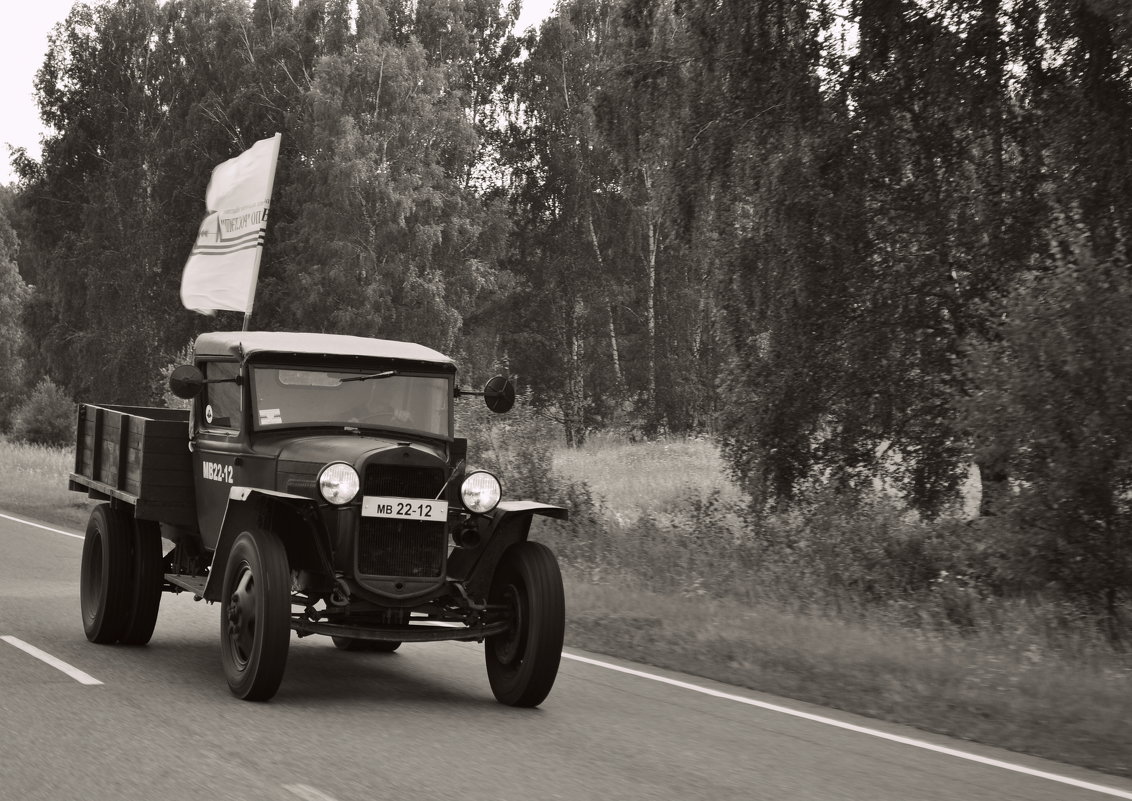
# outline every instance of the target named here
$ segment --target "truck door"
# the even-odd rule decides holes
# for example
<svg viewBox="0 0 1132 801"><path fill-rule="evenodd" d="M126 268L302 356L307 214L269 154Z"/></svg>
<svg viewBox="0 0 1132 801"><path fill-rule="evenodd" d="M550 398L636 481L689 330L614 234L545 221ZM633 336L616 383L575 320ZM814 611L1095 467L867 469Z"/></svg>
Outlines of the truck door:
<svg viewBox="0 0 1132 801"><path fill-rule="evenodd" d="M207 381L220 383L206 383L198 400L196 432L193 445L196 470L194 481L196 493L198 520L204 545L211 549L216 546L231 488L239 483L237 457L245 450L241 435L243 424L243 386L238 382L240 375L240 363L233 361L210 361L199 365Z"/></svg>

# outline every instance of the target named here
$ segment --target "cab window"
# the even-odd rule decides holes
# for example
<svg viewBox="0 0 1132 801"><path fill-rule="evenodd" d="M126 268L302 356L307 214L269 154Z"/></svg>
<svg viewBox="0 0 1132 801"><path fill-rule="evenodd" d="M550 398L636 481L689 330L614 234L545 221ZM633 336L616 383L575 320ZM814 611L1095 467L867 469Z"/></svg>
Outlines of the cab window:
<svg viewBox="0 0 1132 801"><path fill-rule="evenodd" d="M241 413L241 386L235 381L240 373L240 364L236 362L209 362L203 365L205 379L210 382L219 380L223 383L206 383L202 397L203 421L204 427L234 430L240 429Z"/></svg>
<svg viewBox="0 0 1132 801"><path fill-rule="evenodd" d="M257 366L252 369L252 421L255 431L287 426L330 425L386 428L422 431L432 436L451 437L450 416L451 381L447 376L387 371L372 367L342 370Z"/></svg>

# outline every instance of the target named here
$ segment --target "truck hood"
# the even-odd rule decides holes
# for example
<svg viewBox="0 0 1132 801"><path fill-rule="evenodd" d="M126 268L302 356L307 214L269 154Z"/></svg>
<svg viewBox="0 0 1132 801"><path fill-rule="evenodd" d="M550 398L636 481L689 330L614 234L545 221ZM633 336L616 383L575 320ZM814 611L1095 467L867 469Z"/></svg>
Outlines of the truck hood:
<svg viewBox="0 0 1132 801"><path fill-rule="evenodd" d="M330 434L296 437L290 436L284 441L279 442L277 450L268 442L256 450L266 455L274 449L280 462L325 463L339 461L354 464L380 451L407 446L414 450L442 459L446 458L444 450L436 446L394 437L363 436L343 434Z"/></svg>

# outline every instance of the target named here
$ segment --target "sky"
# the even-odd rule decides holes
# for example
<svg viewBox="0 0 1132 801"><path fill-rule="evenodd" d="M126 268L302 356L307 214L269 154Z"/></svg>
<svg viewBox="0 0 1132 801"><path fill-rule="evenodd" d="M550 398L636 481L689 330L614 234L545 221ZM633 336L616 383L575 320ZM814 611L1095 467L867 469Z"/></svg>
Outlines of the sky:
<svg viewBox="0 0 1132 801"><path fill-rule="evenodd" d="M0 27L0 185L14 181L7 146L24 147L34 157L38 159L43 128L34 101L33 81L46 53L48 36L53 26L66 18L74 0L0 0L0 7L4 12L3 23ZM549 14L555 0L523 0L518 29L536 25Z"/></svg>

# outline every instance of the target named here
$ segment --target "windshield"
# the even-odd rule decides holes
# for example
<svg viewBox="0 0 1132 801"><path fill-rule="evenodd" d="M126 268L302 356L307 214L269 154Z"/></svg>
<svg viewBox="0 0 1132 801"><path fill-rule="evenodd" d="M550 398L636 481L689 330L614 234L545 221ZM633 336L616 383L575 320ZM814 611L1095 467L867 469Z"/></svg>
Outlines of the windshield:
<svg viewBox="0 0 1132 801"><path fill-rule="evenodd" d="M254 367L253 372L254 420L257 431L284 426L331 425L409 429L450 438L450 399L452 390L447 377L383 372L371 370L333 371L288 367Z"/></svg>

